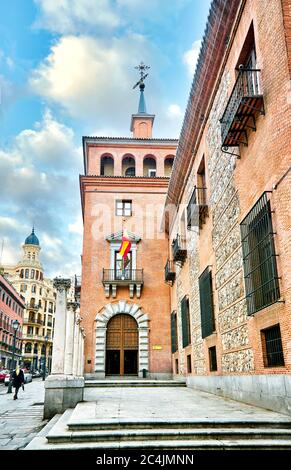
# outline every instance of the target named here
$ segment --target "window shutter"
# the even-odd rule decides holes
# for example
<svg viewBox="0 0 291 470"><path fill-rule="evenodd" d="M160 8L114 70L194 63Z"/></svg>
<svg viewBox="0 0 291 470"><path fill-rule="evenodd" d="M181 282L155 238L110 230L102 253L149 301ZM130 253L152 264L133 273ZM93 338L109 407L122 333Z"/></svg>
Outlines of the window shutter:
<svg viewBox="0 0 291 470"><path fill-rule="evenodd" d="M177 317L176 312L172 312L171 317L171 337L172 353L175 353L177 350L178 349L177 344Z"/></svg>
<svg viewBox="0 0 291 470"><path fill-rule="evenodd" d="M201 315L201 322L202 338L207 337L215 331L214 318L213 302L212 293L212 279L211 272L208 266L199 278L200 303Z"/></svg>
<svg viewBox="0 0 291 470"><path fill-rule="evenodd" d="M181 302L181 307L182 327L182 340L183 348L189 345L190 341L190 335L189 326L190 322L189 315L189 302L188 298L184 297Z"/></svg>

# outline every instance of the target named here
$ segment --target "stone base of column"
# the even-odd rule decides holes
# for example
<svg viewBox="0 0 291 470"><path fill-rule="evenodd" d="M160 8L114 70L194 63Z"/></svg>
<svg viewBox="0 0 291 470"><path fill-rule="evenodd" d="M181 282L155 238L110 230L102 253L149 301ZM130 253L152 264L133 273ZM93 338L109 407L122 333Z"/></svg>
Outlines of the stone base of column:
<svg viewBox="0 0 291 470"><path fill-rule="evenodd" d="M60 375L51 375L46 379L45 384L44 416L44 419L50 419L56 414L63 413L66 409L75 407L79 402L83 401L84 387L84 378L80 377Z"/></svg>

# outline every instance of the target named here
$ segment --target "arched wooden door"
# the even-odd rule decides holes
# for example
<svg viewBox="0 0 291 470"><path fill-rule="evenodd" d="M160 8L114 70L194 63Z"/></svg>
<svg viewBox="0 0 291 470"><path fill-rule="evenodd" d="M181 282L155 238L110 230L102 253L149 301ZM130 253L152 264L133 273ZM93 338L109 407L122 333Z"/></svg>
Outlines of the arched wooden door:
<svg viewBox="0 0 291 470"><path fill-rule="evenodd" d="M138 328L137 323L134 318L126 314L120 314L111 318L107 327L106 350L106 375L137 375L138 371Z"/></svg>

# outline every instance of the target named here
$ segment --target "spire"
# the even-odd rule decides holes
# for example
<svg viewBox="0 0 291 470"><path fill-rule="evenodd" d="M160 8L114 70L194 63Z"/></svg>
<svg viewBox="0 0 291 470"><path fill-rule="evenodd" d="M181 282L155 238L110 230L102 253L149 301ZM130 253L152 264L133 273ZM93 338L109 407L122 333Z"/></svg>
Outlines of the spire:
<svg viewBox="0 0 291 470"><path fill-rule="evenodd" d="M138 110L138 114L145 113L146 113L146 105L144 95L144 91L145 87L144 83L141 83L139 87L140 89L140 96Z"/></svg>
<svg viewBox="0 0 291 470"><path fill-rule="evenodd" d="M144 81L148 74L144 72L151 68L142 62L137 66L135 68L139 70L140 76L140 80L134 85L133 90L139 85L140 93L138 109L137 114L132 114L131 125L131 129L134 138L152 138L152 128L155 115L147 114L144 93L145 86Z"/></svg>

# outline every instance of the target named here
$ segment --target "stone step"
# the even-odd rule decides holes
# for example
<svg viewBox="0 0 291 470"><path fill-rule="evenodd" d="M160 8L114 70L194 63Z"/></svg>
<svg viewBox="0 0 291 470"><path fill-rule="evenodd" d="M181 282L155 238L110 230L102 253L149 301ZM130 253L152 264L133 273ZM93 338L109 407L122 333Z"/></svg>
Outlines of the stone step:
<svg viewBox="0 0 291 470"><path fill-rule="evenodd" d="M267 439L280 440L288 440L291 448L291 430L281 429L272 430L272 429L261 428L227 429L219 428L215 429L211 428L189 429L169 429L165 428L161 429L143 429L98 431L70 432L71 431L49 434L47 437L49 443L76 442L76 443L85 442L112 442L166 440L189 440L193 441L202 440L253 440Z"/></svg>
<svg viewBox="0 0 291 470"><path fill-rule="evenodd" d="M111 380L113 379L105 380L88 380L88 378L85 382L85 387L127 387L186 387L186 382L181 381L167 380L159 380L139 379Z"/></svg>

